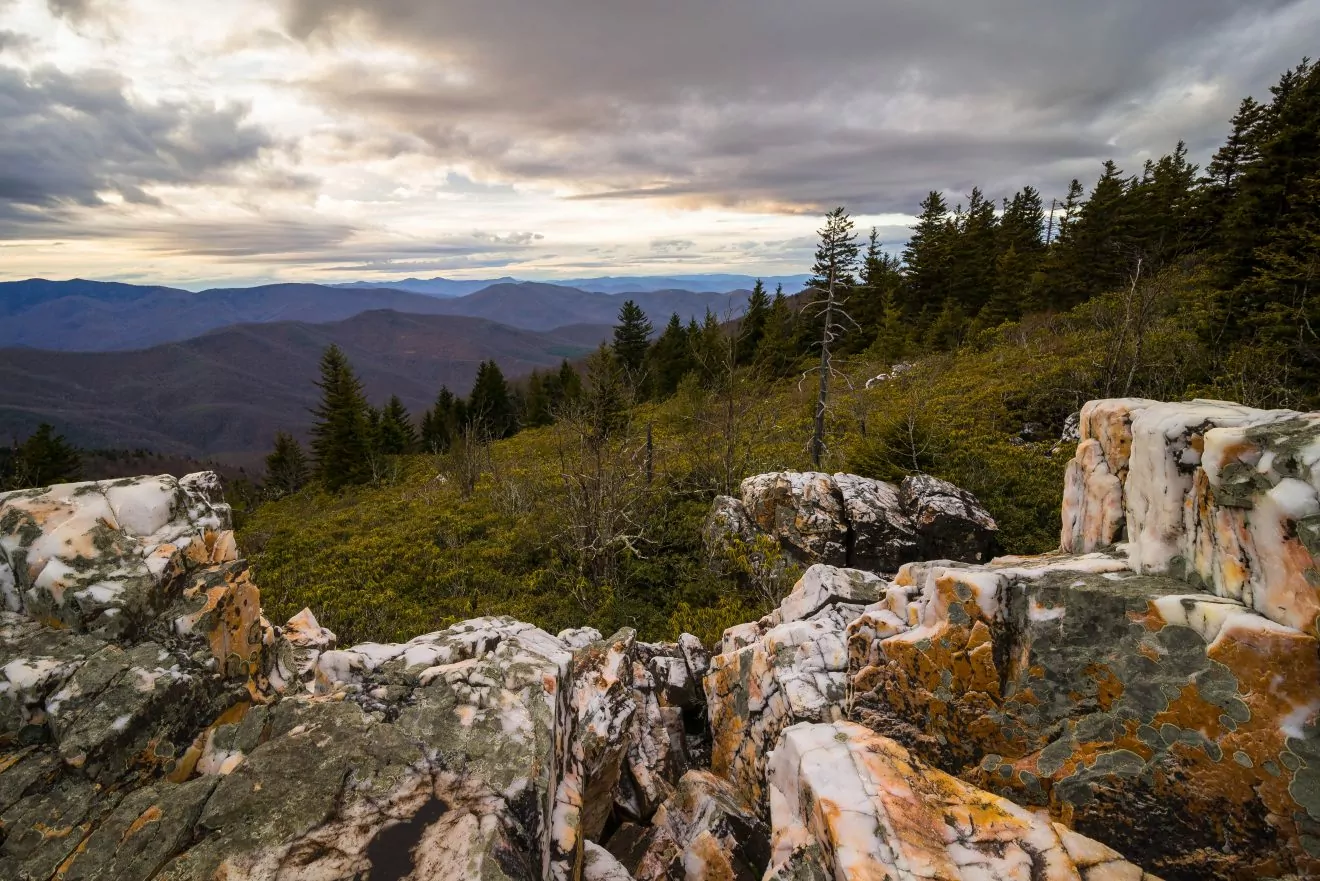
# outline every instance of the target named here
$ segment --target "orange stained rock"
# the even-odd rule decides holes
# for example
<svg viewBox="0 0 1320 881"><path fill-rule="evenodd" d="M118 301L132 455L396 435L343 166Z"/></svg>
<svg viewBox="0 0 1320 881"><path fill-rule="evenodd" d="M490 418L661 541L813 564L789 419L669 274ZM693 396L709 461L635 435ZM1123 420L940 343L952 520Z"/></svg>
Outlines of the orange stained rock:
<svg viewBox="0 0 1320 881"><path fill-rule="evenodd" d="M120 841L121 845L149 825L158 822L163 816L161 809L155 805L151 805L128 826L122 835Z"/></svg>

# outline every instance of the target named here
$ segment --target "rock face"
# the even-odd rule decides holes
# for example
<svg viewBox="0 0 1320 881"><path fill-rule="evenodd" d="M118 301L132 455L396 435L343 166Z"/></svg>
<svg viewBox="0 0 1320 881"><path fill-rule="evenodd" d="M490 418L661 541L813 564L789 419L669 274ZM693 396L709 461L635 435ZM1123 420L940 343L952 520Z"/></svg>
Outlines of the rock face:
<svg viewBox="0 0 1320 881"><path fill-rule="evenodd" d="M766 879L867 879L890 878L979 879L1019 878L1034 881L1118 881L1158 881L1114 852L1001 798L994 797L916 760L898 744L851 722L828 724L798 724L785 731L770 759L768 778L774 835L773 859Z"/></svg>
<svg viewBox="0 0 1320 881"><path fill-rule="evenodd" d="M945 558L977 562L986 560L994 546L997 529L993 519L973 496L946 482L924 475L909 477L899 486L848 474L782 472L758 475L742 481L740 499L721 497L716 500L707 521L706 540L716 549L736 542L751 547L761 535L772 539L795 561L806 564L819 563L892 573L903 563L920 559Z"/></svg>

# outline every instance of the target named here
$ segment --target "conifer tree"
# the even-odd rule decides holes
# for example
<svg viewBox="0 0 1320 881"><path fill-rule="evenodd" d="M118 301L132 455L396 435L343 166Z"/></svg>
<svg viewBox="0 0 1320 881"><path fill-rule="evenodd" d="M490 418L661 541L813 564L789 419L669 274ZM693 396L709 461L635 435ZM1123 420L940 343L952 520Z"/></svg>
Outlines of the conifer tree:
<svg viewBox="0 0 1320 881"><path fill-rule="evenodd" d="M941 309L951 283L953 230L948 217L948 208L940 192L931 191L922 203L919 217L903 253L906 281L902 306L905 319L924 325Z"/></svg>
<svg viewBox="0 0 1320 881"><path fill-rule="evenodd" d="M312 411L315 419L312 431L312 449L315 461L315 476L328 490L335 491L345 486L367 482L371 477L369 458L372 444L369 422L369 411L360 382L343 352L334 344L323 353L320 367L322 375L316 386L321 390L321 403Z"/></svg>
<svg viewBox="0 0 1320 881"><path fill-rule="evenodd" d="M737 342L737 364L750 364L755 358L756 350L765 334L765 328L770 306L770 300L762 280L757 278L748 302L748 306L740 322L739 335Z"/></svg>
<svg viewBox="0 0 1320 881"><path fill-rule="evenodd" d="M782 285L778 287L767 316L765 333L758 348L755 364L757 371L768 377L784 377L794 373L801 356L796 344L795 316L782 290Z"/></svg>
<svg viewBox="0 0 1320 881"><path fill-rule="evenodd" d="M448 450L457 434L459 422L456 406L457 402L453 393L447 387L442 386L433 407L424 415L422 423L421 441L424 449L433 454L443 453Z"/></svg>
<svg viewBox="0 0 1320 881"><path fill-rule="evenodd" d="M633 300L627 300L620 309L617 324L614 329L613 340L613 350L619 366L631 375L635 383L640 380L653 327L643 310Z"/></svg>
<svg viewBox="0 0 1320 881"><path fill-rule="evenodd" d="M664 399L673 395L683 378L695 366L688 329L684 327L677 313L672 313L666 327L648 352L648 375L655 398Z"/></svg>
<svg viewBox="0 0 1320 881"><path fill-rule="evenodd" d="M824 438L830 379L834 369L832 363L833 346L842 336L845 322L853 322L844 310L848 302L848 292L855 283L854 276L860 250L856 240L851 219L842 206L826 216L825 226L819 231L820 239L813 268L813 286L821 293L814 305L821 314L819 381L810 448L814 467L820 468L825 450Z"/></svg>
<svg viewBox="0 0 1320 881"><path fill-rule="evenodd" d="M900 262L882 249L877 228L872 227L866 252L862 259L859 289L852 299L850 313L861 329L841 351L855 352L863 350L875 338L891 306L897 304L897 293L903 282Z"/></svg>
<svg viewBox="0 0 1320 881"><path fill-rule="evenodd" d="M13 475L10 480L14 488L40 487L75 481L79 478L81 470L81 454L47 423L41 423L33 434L16 449L13 459Z"/></svg>
<svg viewBox="0 0 1320 881"><path fill-rule="evenodd" d="M492 360L481 363L467 407L467 424L477 431L479 436L488 439L499 439L511 436L517 429L513 402L507 382L497 363Z"/></svg>
<svg viewBox="0 0 1320 881"><path fill-rule="evenodd" d="M562 398L565 403L577 400L582 395L582 383L579 374L568 360L564 359L561 363L559 371L559 385L561 389Z"/></svg>
<svg viewBox="0 0 1320 881"><path fill-rule="evenodd" d="M265 458L266 470L265 488L268 494L277 499L297 493L305 486L309 478L309 468L306 455L297 440L289 433L281 431L276 434L273 452Z"/></svg>
<svg viewBox="0 0 1320 881"><path fill-rule="evenodd" d="M418 446L418 436L410 415L396 394L389 401L381 413L376 435L376 452L387 455L399 455L411 452Z"/></svg>

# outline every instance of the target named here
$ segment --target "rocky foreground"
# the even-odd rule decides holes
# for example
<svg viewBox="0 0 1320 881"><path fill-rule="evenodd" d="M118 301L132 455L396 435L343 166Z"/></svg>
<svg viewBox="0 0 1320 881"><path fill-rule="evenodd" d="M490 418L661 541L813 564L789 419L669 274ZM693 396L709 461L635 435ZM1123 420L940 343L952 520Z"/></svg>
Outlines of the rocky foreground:
<svg viewBox="0 0 1320 881"><path fill-rule="evenodd" d="M0 497L0 879L576 879L1106 880L1320 878L1320 414L1258 411L1223 403L1122 400L1089 403L1064 489L1062 550L1042 557L985 559L994 547L994 522L969 495L929 477L894 486L849 475L784 474L749 477L740 497L717 500L707 532L712 541L773 541L809 569L772 615L729 630L712 654L692 636L673 644L640 643L632 631L548 633L511 619L477 619L400 644L340 647L308 610L281 627L266 621L213 476L204 474L58 486Z"/></svg>

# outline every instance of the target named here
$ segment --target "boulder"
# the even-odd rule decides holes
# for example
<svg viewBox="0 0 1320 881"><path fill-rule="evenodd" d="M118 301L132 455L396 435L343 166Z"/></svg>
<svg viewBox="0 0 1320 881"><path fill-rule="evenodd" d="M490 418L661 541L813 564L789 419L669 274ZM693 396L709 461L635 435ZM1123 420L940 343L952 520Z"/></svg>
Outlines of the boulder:
<svg viewBox="0 0 1320 881"><path fill-rule="evenodd" d="M1320 812L1310 781L1320 752L1320 706L1313 683L1320 681L1320 644L1307 633L1275 623L1234 600L1193 592L1183 579L1132 572L1126 559L1096 554L1079 557L1009 558L981 567L910 566L901 571L892 590L848 628L853 718L898 741L939 768L1031 808L1046 809L1054 818L1170 878L1305 876L1320 870L1313 843Z"/></svg>
<svg viewBox="0 0 1320 881"><path fill-rule="evenodd" d="M1320 414L1301 414L1284 410L1264 411L1216 401L1169 404L1146 401L1091 401L1082 412L1082 443L1069 466L1064 498L1062 548L1069 552L1087 552L1124 538L1133 569L1146 574L1171 574L1217 595L1238 600L1273 621L1320 637L1320 434Z"/></svg>
<svg viewBox="0 0 1320 881"><path fill-rule="evenodd" d="M766 879L828 878L845 881L887 878L974 879L1022 878L1037 881L1097 881L1104 879L1156 880L1109 849L1035 815L1006 799L994 797L916 760L898 744L854 723L839 722L832 724L798 724L786 730L770 758L768 774L773 832L773 858Z"/></svg>
<svg viewBox="0 0 1320 881"><path fill-rule="evenodd" d="M842 716L848 686L846 624L866 607L862 604L879 596L882 581L871 573L818 565L809 568L779 608L755 629L735 628L741 635L725 635L725 653L714 658L704 684L712 734L711 769L732 781L743 799L759 809L764 808L764 771L766 757L783 729L800 721L828 721Z"/></svg>
<svg viewBox="0 0 1320 881"><path fill-rule="evenodd" d="M705 524L705 541L718 560L721 553L746 554L764 544L780 547L791 561L805 565L817 563L881 572L894 572L905 562L935 557L979 562L987 559L996 542L997 524L973 496L946 482L922 474L909 477L899 486L850 474L781 472L754 476L742 481L741 498L718 497Z"/></svg>

